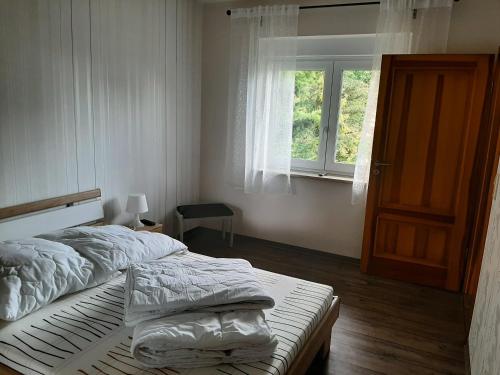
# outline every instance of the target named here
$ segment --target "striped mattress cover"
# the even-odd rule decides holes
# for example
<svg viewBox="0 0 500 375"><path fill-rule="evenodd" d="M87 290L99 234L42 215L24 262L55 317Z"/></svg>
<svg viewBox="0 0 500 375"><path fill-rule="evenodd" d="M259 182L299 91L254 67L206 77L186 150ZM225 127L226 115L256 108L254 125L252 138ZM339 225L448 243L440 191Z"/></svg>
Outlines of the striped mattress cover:
<svg viewBox="0 0 500 375"><path fill-rule="evenodd" d="M327 311L333 300L333 291L331 287L262 270L256 269L257 275L264 286L276 300L276 306L272 309L266 310L266 318L279 340L279 344L273 356L268 360L250 364L222 365L215 367L183 370L175 369L147 369L131 357L129 348L133 329L125 327L122 322L125 275L119 276L106 283L94 288L65 297L38 311L18 321L11 323L0 323L0 362L24 374L134 375L139 374L162 375L249 374L273 374L284 375L297 354ZM195 253L173 256L194 259L209 258Z"/></svg>

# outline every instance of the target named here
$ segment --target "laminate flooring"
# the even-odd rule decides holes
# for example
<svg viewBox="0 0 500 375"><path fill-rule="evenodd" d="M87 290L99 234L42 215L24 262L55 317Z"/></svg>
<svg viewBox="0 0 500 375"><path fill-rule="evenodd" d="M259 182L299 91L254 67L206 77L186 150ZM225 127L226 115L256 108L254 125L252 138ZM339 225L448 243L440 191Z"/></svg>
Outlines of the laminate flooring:
<svg viewBox="0 0 500 375"><path fill-rule="evenodd" d="M376 374L404 375L409 374L427 375L434 374L465 374L464 352L465 334L462 295L441 290L366 275L359 271L359 261L335 255L243 236L236 236L233 249L229 247L221 238L220 232L204 228L197 228L187 233L185 239L191 251L215 257L234 257L247 259L254 267L330 285L334 288L335 294L341 297L340 315L333 329L330 357L324 361L316 360L311 367L308 374L333 374L337 375Z"/></svg>

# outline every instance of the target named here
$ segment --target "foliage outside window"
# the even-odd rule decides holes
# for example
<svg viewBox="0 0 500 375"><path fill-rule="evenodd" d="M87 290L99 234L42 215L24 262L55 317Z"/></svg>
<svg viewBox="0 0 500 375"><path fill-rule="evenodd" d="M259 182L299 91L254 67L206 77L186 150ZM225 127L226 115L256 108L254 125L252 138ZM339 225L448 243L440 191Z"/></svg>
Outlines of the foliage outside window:
<svg viewBox="0 0 500 375"><path fill-rule="evenodd" d="M368 95L369 85L371 77L371 72L364 70L345 70L343 73L337 136L337 143L336 147L335 160L340 163L355 164L357 150L360 139L364 116Z"/></svg>
<svg viewBox="0 0 500 375"><path fill-rule="evenodd" d="M297 71L295 75L295 93L294 106L293 129L292 159L317 160L318 158L322 109L323 103L324 71Z"/></svg>
<svg viewBox="0 0 500 375"><path fill-rule="evenodd" d="M368 61L322 61L305 62L299 65L295 75L295 91L293 121L292 166L296 169L338 173L348 175L353 173L354 166L363 123L364 114L367 101L371 72L368 68Z"/></svg>

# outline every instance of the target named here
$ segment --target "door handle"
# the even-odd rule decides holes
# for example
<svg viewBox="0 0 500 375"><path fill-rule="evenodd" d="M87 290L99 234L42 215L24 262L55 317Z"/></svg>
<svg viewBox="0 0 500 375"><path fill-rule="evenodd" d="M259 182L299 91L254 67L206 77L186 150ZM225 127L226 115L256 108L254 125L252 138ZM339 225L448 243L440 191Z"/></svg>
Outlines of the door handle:
<svg viewBox="0 0 500 375"><path fill-rule="evenodd" d="M376 167L391 166L392 164L392 163L384 161L375 161L374 164L375 168Z"/></svg>
<svg viewBox="0 0 500 375"><path fill-rule="evenodd" d="M374 175L380 175L381 171L379 168L382 167L387 167L392 165L392 163L384 161L375 161L373 171Z"/></svg>

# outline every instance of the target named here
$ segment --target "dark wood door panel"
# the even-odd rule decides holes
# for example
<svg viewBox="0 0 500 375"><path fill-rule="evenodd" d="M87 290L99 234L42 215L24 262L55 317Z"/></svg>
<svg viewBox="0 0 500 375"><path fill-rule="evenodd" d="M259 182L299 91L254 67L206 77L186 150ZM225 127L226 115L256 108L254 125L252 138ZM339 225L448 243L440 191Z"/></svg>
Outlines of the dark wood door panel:
<svg viewBox="0 0 500 375"><path fill-rule="evenodd" d="M452 225L414 218L405 216L386 214L380 214L377 219L375 239L374 258L380 258L389 259L446 269L448 262L448 250L450 245Z"/></svg>
<svg viewBox="0 0 500 375"><path fill-rule="evenodd" d="M447 279L447 269L445 268L433 267L425 265L407 262L401 262L397 260L389 259L377 259L377 261L370 265L370 269L369 273L393 279L420 284L446 289Z"/></svg>

